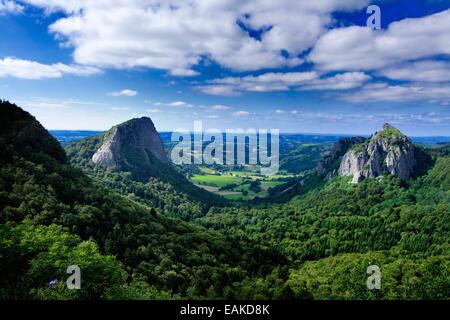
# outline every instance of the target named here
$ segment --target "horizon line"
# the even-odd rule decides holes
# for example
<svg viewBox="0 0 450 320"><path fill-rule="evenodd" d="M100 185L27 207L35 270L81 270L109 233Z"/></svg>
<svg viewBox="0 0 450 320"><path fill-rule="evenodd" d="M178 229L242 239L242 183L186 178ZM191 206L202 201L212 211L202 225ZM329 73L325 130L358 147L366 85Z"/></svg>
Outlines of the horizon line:
<svg viewBox="0 0 450 320"><path fill-rule="evenodd" d="M322 136L346 136L350 137L359 136L368 137L374 134L348 133L321 133L291 132L280 132L279 135L299 135ZM77 132L95 132L100 133L110 131L108 130L79 129L45 129L49 131L49 132L54 131ZM405 135L412 138L445 138L450 140L450 136L440 135ZM161 131L156 131L160 134L176 132L169 130L165 130ZM189 133L197 133L192 131Z"/></svg>

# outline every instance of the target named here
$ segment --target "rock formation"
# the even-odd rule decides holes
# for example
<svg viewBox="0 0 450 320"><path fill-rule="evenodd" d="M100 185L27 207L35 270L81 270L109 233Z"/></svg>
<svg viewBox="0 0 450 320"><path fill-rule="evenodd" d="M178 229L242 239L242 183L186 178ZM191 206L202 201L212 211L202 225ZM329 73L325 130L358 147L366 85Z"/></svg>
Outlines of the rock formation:
<svg viewBox="0 0 450 320"><path fill-rule="evenodd" d="M415 148L411 140L395 128L388 124L384 124L382 130L376 133L364 143L355 145L345 154L341 162L338 172L339 176L353 176L352 182L357 183L367 178L381 176L388 173L396 176L405 181L410 178L416 163L414 152Z"/></svg>
<svg viewBox="0 0 450 320"><path fill-rule="evenodd" d="M138 119L133 119L112 128L105 134L103 143L93 156L92 161L97 164L110 168L121 169L129 169L135 166L141 166L145 167L153 164L152 156L165 164L168 160L159 135L155 128L151 119L147 117L143 117Z"/></svg>
<svg viewBox="0 0 450 320"><path fill-rule="evenodd" d="M367 139L363 137L348 137L342 138L337 141L333 146L330 151L328 155L323 158L319 163L315 169L316 174L321 175L326 175L325 180L329 180L330 179L338 174L335 164L348 150L353 145L362 143Z"/></svg>

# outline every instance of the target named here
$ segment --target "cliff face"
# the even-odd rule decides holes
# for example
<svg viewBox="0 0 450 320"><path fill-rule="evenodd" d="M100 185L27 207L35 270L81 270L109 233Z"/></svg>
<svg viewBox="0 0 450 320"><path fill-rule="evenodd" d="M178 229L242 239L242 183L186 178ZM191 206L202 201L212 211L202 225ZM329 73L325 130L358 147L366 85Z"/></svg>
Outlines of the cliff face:
<svg viewBox="0 0 450 320"><path fill-rule="evenodd" d="M410 178L416 163L414 151L414 146L410 139L389 124L385 124L380 132L375 133L371 138L364 143L353 146L344 156L341 162L338 172L339 176L353 176L352 182L357 183L367 178L381 176L387 173L394 175L405 181Z"/></svg>
<svg viewBox="0 0 450 320"><path fill-rule="evenodd" d="M330 179L338 174L336 164L337 162L353 145L363 143L366 139L363 137L352 137L348 138L341 138L335 143L331 149L329 154L321 160L315 169L316 174L321 175L326 175L325 180L329 180Z"/></svg>
<svg viewBox="0 0 450 320"><path fill-rule="evenodd" d="M114 127L105 134L103 143L93 156L92 159L93 162L109 168L122 169L129 169L137 166L141 167L150 166L154 163L152 156L164 163L168 161L159 135L155 128L153 123L149 117L143 117L138 119L133 119Z"/></svg>

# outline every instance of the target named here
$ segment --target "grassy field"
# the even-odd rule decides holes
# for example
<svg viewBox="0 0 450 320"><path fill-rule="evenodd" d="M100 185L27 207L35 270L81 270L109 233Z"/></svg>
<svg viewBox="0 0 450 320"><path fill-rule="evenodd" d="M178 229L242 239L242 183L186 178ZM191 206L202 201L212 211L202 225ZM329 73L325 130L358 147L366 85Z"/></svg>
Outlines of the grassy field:
<svg viewBox="0 0 450 320"><path fill-rule="evenodd" d="M273 187L286 183L285 181L272 181L268 180L270 181L262 181L261 184L261 188L265 190L267 190Z"/></svg>
<svg viewBox="0 0 450 320"><path fill-rule="evenodd" d="M273 187L283 184L294 175L280 173L273 176L264 176L259 174L259 171L252 170L244 171L233 170L220 172L206 167L200 167L201 174L195 174L191 176L191 181L198 186L208 191L222 196L230 200L239 201L246 201L251 200L257 197L262 198L267 197L269 194L268 190ZM250 183L253 181L260 181L260 190L257 192L250 188ZM231 185L235 185L233 188L221 189L222 188Z"/></svg>
<svg viewBox="0 0 450 320"><path fill-rule="evenodd" d="M210 168L204 167L200 167L200 171L206 174L212 174L212 175L216 174L216 171Z"/></svg>
<svg viewBox="0 0 450 320"><path fill-rule="evenodd" d="M242 179L241 178L225 175L211 175L207 174L201 175L196 174L191 177L192 181L197 184L213 186L218 187L223 187L230 184L238 184L242 183Z"/></svg>

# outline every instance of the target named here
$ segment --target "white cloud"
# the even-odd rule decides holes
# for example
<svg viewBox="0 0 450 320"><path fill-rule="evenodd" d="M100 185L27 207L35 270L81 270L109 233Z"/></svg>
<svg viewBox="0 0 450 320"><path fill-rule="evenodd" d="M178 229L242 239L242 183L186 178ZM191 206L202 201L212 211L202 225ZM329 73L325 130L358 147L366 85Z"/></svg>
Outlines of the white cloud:
<svg viewBox="0 0 450 320"><path fill-rule="evenodd" d="M202 106L201 108L205 109L207 113L208 112L215 112L220 111L218 112L225 111L232 109L231 107L223 105L213 105L211 106Z"/></svg>
<svg viewBox="0 0 450 320"><path fill-rule="evenodd" d="M188 108L193 107L193 105L183 101L175 101L170 103L169 103L166 105L173 107L184 108Z"/></svg>
<svg viewBox="0 0 450 320"><path fill-rule="evenodd" d="M286 112L282 111L284 110L279 109L275 110L275 113L278 114L283 114Z"/></svg>
<svg viewBox="0 0 450 320"><path fill-rule="evenodd" d="M101 106L102 107L106 106L105 104L97 102L87 101L82 101L74 99L54 99L35 97L35 98L24 100L15 100L16 103L24 107L35 110L42 109L69 109L83 107L97 107Z"/></svg>
<svg viewBox="0 0 450 320"><path fill-rule="evenodd" d="M330 30L320 38L309 56L309 60L313 62L320 70L371 70L383 68L393 64L405 61L421 59L437 55L450 55L450 49L449 33L450 27L450 9L445 11L421 18L407 19L392 23L386 31L380 30L375 30L365 27L354 26Z"/></svg>
<svg viewBox="0 0 450 320"><path fill-rule="evenodd" d="M311 72L298 72L276 73L267 73L257 76L233 77L228 77L209 81L208 85L197 86L196 88L206 94L219 95L236 95L243 91L258 92L284 91L288 90L292 87L299 86L310 81L318 78L319 74L313 71Z"/></svg>
<svg viewBox="0 0 450 320"><path fill-rule="evenodd" d="M199 75L200 73L190 69L178 68L179 69L174 69L170 70L170 74L174 76L179 76L190 77Z"/></svg>
<svg viewBox="0 0 450 320"><path fill-rule="evenodd" d="M29 79L58 78L62 77L64 74L82 76L87 76L100 73L99 69L91 67L74 65L66 65L61 63L51 64L52 65L43 64L33 61L19 59L8 57L0 60L0 77L12 77L24 79Z"/></svg>
<svg viewBox="0 0 450 320"><path fill-rule="evenodd" d="M212 119L216 119L220 117L217 115L208 115L209 116L206 118Z"/></svg>
<svg viewBox="0 0 450 320"><path fill-rule="evenodd" d="M352 72L340 74L330 77L321 78L319 73L313 71L309 72L268 73L257 76L235 77L228 77L220 79L216 79L211 81L205 85L197 86L196 88L206 94L219 95L237 95L243 92L262 92L287 91L292 89L299 90L343 90L361 87L365 82L369 81L372 77L360 72ZM224 90L215 90L219 88Z"/></svg>
<svg viewBox="0 0 450 320"><path fill-rule="evenodd" d="M371 77L361 72L347 72L349 73L338 74L334 76L326 78L318 79L314 80L299 88L301 90L345 90L352 89L360 87L365 83L372 79Z"/></svg>
<svg viewBox="0 0 450 320"><path fill-rule="evenodd" d="M214 60L224 67L239 71L300 65L303 61L297 57L311 47L333 21L332 14L335 10L349 11L362 8L368 4L369 0L337 0L303 1L281 0L277 1L261 0L244 1L238 0L219 1L185 0L158 1L154 0L107 0L85 1L61 0L25 0L30 4L42 7L50 11L62 10L66 14L50 26L50 30L74 48L74 58L77 63L102 67L125 68L144 67L168 70L172 75L191 76L198 74L191 68L204 59ZM260 39L252 38L245 28L263 31Z"/></svg>
<svg viewBox="0 0 450 320"><path fill-rule="evenodd" d="M450 120L450 116L445 113L426 112L418 113L401 113L394 111L392 112L377 112L376 114L346 113L346 114L330 112L325 113L323 112L305 112L298 115L296 121L300 120L316 123L343 123L347 126L358 126L362 123L368 126L374 125L378 127L382 124L387 122L396 125L400 125L411 124L415 126L423 124L446 125L448 126Z"/></svg>
<svg viewBox="0 0 450 320"><path fill-rule="evenodd" d="M245 111L239 111L232 113L233 116L238 117L246 117L250 115L252 113Z"/></svg>
<svg viewBox="0 0 450 320"><path fill-rule="evenodd" d="M446 82L450 81L450 62L438 61L421 61L419 62L409 63L405 63L384 69L379 72L380 75L394 80L414 81L419 82Z"/></svg>
<svg viewBox="0 0 450 320"><path fill-rule="evenodd" d="M127 107L112 107L111 110L116 111L125 111L130 109Z"/></svg>
<svg viewBox="0 0 450 320"><path fill-rule="evenodd" d="M41 100L43 101L28 101L22 102L18 101L17 103L21 103L24 107L32 109L69 109L72 107L71 104L64 101L63 101Z"/></svg>
<svg viewBox="0 0 450 320"><path fill-rule="evenodd" d="M384 83L375 83L371 84L368 84L359 90L337 96L346 101L359 103L364 102L368 103L373 102L387 101L388 102L412 102L416 101L427 102L433 102L446 103L450 102L450 84L417 84L415 83L403 85L391 85Z"/></svg>
<svg viewBox="0 0 450 320"><path fill-rule="evenodd" d="M100 73L101 72L99 69L92 67L78 66L70 65L66 65L61 63L57 63L52 65L52 66L58 70L63 74L70 74L80 76L88 76Z"/></svg>
<svg viewBox="0 0 450 320"><path fill-rule="evenodd" d="M117 97L123 97L121 96L128 97L133 97L138 95L138 92L134 90L126 89L124 89L120 91L117 91L109 93L110 96Z"/></svg>
<svg viewBox="0 0 450 320"><path fill-rule="evenodd" d="M196 89L206 94L212 95L227 96L235 96L239 95L239 93L235 91L235 87L228 85L220 85L215 84L211 85L207 85L197 86Z"/></svg>
<svg viewBox="0 0 450 320"><path fill-rule="evenodd" d="M1 0L0 3L0 15L5 14L19 14L23 13L24 7L14 1L6 0Z"/></svg>
<svg viewBox="0 0 450 320"><path fill-rule="evenodd" d="M161 111L158 109L148 109L147 112L150 113L158 113Z"/></svg>

